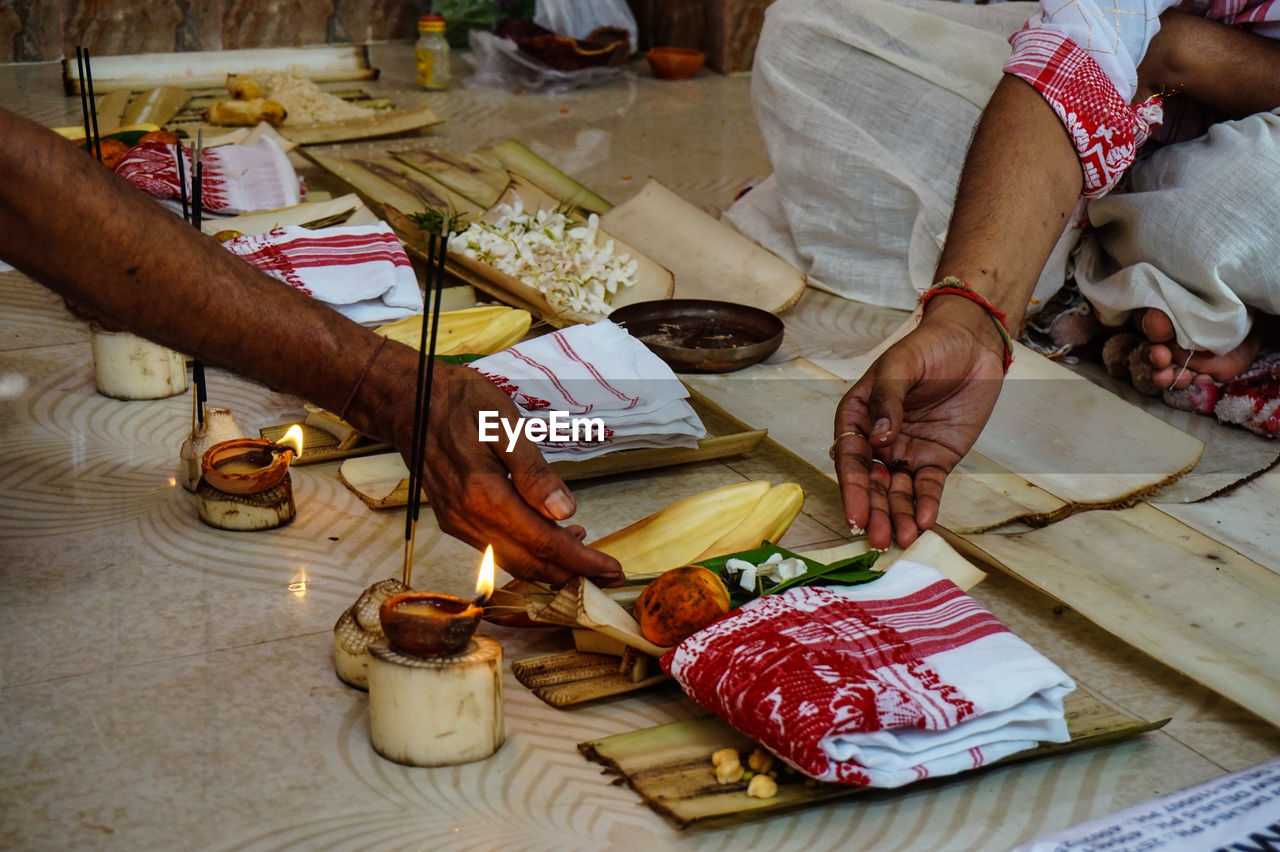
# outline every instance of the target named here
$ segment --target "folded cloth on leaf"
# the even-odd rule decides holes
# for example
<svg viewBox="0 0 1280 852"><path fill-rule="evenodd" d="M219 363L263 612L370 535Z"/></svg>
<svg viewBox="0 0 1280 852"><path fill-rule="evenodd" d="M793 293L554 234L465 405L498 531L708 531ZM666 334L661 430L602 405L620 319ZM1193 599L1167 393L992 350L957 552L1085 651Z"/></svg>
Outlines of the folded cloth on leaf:
<svg viewBox="0 0 1280 852"><path fill-rule="evenodd" d="M697 446L697 440L706 434L703 424L686 400L688 392L669 367L642 343L613 322L606 320L587 325L577 325L524 342L475 361L470 365L511 396L524 417L546 420L550 430L558 422L561 440L553 433L539 446L547 460L575 459L580 460L631 447ZM570 418L600 418L604 427L604 440L587 440L587 429L580 430L574 441ZM492 433L505 445L508 437L496 425Z"/></svg>
<svg viewBox="0 0 1280 852"><path fill-rule="evenodd" d="M232 144L205 149L202 154L201 185L201 209L211 214L228 215L274 209L299 204L305 197L304 187L284 152L274 140L264 135L251 145ZM177 160L180 154L184 159L183 175L188 200L192 198L193 163L191 151L183 146L156 142L147 142L133 146L121 159L113 171L140 189L164 201L177 201L181 196Z"/></svg>
<svg viewBox="0 0 1280 852"><path fill-rule="evenodd" d="M266 273L330 305L348 317L360 323L383 323L423 312L423 299L410 260L390 226L380 223L364 226L338 226L313 230L300 227L278 227L262 235L237 237L224 243L227 249Z"/></svg>
<svg viewBox="0 0 1280 852"><path fill-rule="evenodd" d="M978 767L1042 743L1069 740L1061 701L1074 687L1072 680L932 567L901 559L878 580L860 586L800 587L752 601L680 643L660 661L693 700L712 711L804 773L821 781L888 788Z"/></svg>

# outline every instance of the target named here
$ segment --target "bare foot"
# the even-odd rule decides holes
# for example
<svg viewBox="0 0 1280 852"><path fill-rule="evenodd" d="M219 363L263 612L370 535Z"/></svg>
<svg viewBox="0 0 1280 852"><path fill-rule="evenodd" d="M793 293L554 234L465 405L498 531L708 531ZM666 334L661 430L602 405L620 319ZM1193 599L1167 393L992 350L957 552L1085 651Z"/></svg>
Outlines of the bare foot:
<svg viewBox="0 0 1280 852"><path fill-rule="evenodd" d="M1148 308L1142 317L1140 327L1148 341L1143 358L1152 368L1151 380L1158 386L1172 390L1185 388L1193 384L1201 385L1230 380L1247 370L1258 355L1264 336L1264 321L1256 320L1245 340L1230 352L1220 355L1207 351L1189 351L1177 345L1173 324L1166 314L1156 308Z"/></svg>

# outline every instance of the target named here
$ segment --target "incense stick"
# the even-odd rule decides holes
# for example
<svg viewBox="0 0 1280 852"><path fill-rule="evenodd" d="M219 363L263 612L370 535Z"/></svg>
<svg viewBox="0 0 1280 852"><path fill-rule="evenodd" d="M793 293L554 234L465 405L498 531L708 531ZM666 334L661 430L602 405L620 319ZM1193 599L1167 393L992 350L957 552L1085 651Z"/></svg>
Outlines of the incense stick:
<svg viewBox="0 0 1280 852"><path fill-rule="evenodd" d="M425 462L425 447L428 431L434 366L448 242L448 230L444 227L438 241L435 234L430 235L428 256L430 261L427 266L424 295L433 299L430 315L429 335L427 307L424 297L423 325L420 336L419 358L411 452L408 502L406 510L406 538L402 579L405 585L411 587L414 550L416 541L416 525L420 515L422 480L421 470Z"/></svg>
<svg viewBox="0 0 1280 852"><path fill-rule="evenodd" d="M197 144L193 158L193 175L191 211L189 217L184 164L185 157L180 141L176 146L178 166L178 176L184 221L190 222L197 230L201 230L202 184L202 129L198 131ZM193 359L193 429L205 424L205 404L207 400L207 389L203 362L198 359Z"/></svg>
<svg viewBox="0 0 1280 852"><path fill-rule="evenodd" d="M84 84L87 80L88 94L88 101L90 108L90 115L92 122L94 150L96 158L101 162L102 158L101 149L101 140L98 127L97 108L93 87L91 65L89 52L87 48L83 51L84 65L84 80L82 80L82 89L84 89Z"/></svg>
<svg viewBox="0 0 1280 852"><path fill-rule="evenodd" d="M181 203L182 214L184 222L190 223L190 218L188 204L188 194L186 182L185 165L185 153L180 141L175 146L176 154L178 179Z"/></svg>
<svg viewBox="0 0 1280 852"><path fill-rule="evenodd" d="M203 128L197 130L197 141L193 161L192 213L191 221L198 231L202 229L202 215L203 193L202 187L203 173Z"/></svg>
<svg viewBox="0 0 1280 852"><path fill-rule="evenodd" d="M196 406L196 417L198 426L203 426L205 421L205 404L207 400L207 389L203 362L197 359L193 363L193 381Z"/></svg>
<svg viewBox="0 0 1280 852"><path fill-rule="evenodd" d="M88 97L85 85L84 52L81 46L77 44L76 49L77 70L79 79L84 131L85 136L84 141L86 151L92 154L92 144L91 121L89 114Z"/></svg>

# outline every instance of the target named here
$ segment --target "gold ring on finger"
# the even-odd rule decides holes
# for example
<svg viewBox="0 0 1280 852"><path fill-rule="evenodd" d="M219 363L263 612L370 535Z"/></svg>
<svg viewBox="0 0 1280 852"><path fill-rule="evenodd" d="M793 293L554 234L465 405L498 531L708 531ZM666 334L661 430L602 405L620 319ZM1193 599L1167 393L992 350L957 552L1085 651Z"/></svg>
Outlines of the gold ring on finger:
<svg viewBox="0 0 1280 852"><path fill-rule="evenodd" d="M836 457L835 451L838 444L844 437L857 437L866 439L866 435L859 431L855 430L851 430L840 433L831 444L829 448L828 455L834 461Z"/></svg>

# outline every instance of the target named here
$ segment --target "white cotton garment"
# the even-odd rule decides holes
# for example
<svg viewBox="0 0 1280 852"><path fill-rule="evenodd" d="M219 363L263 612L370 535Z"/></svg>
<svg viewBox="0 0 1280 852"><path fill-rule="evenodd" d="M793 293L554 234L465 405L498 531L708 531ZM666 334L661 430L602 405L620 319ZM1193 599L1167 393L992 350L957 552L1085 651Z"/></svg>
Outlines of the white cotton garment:
<svg viewBox="0 0 1280 852"><path fill-rule="evenodd" d="M688 390L668 366L637 339L608 319L594 323L571 326L556 332L519 343L509 349L481 358L469 365L509 394L525 418L551 419L554 412L558 417L599 418L607 431L604 441L545 442L538 444L546 460L580 460L624 449L672 446L695 446L707 431L687 400Z"/></svg>
<svg viewBox="0 0 1280 852"><path fill-rule="evenodd" d="M753 66L751 100L775 173L726 211L727 222L802 270L817 288L866 303L909 309L931 283L949 220L956 186L972 132L1010 53L1007 37L1027 21L1029 3L974 6L928 0L780 0L769 8ZM1062 284L1066 252L1060 249L1046 268L1035 295L1043 301ZM1066 246L1079 234L1064 235Z"/></svg>
<svg viewBox="0 0 1280 852"><path fill-rule="evenodd" d="M1204 136L1163 148L1132 167L1128 191L1090 202L1087 215L1098 231L1084 240L1076 263L1076 278L1082 292L1098 309L1103 322L1119 325L1128 310L1157 307L1172 319L1180 347L1225 353L1242 343L1250 327L1252 311L1280 314L1280 239L1276 236L1275 219L1280 207L1280 114L1280 110L1213 125Z"/></svg>

